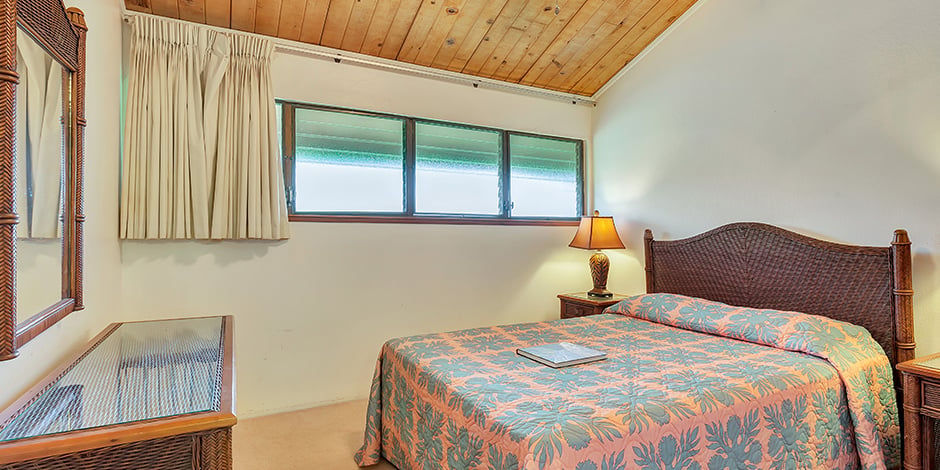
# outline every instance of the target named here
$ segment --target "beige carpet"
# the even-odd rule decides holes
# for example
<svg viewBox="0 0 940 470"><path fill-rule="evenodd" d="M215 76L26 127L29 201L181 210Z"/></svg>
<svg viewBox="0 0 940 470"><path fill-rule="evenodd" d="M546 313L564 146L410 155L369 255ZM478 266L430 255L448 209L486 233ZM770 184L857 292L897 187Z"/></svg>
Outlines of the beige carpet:
<svg viewBox="0 0 940 470"><path fill-rule="evenodd" d="M233 430L233 457L235 470L291 470L296 469L353 470L358 468L352 456L362 443L366 404L365 399L293 412L240 420ZM394 466L384 461L367 469L372 470L395 470Z"/></svg>

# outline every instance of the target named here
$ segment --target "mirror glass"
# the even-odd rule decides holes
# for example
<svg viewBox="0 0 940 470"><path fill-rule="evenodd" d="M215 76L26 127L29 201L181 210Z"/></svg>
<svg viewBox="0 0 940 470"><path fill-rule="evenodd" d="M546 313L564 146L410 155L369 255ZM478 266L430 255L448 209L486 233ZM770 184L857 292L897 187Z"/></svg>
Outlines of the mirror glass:
<svg viewBox="0 0 940 470"><path fill-rule="evenodd" d="M63 297L63 254L64 174L67 139L65 138L69 113L64 112L70 76L60 64L27 34L17 29L17 71L19 75L16 97L15 137L16 141L16 184L15 203L19 221L16 227L16 304L17 320L21 322L57 302Z"/></svg>

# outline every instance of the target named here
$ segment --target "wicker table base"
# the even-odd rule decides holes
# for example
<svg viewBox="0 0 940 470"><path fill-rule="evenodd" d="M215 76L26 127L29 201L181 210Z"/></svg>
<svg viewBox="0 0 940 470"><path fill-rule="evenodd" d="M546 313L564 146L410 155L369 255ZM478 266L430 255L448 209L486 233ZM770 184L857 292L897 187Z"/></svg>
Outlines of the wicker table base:
<svg viewBox="0 0 940 470"><path fill-rule="evenodd" d="M213 431L172 436L166 438L143 441L37 459L0 466L0 470L137 470L141 469L184 470L196 469L205 470L232 470L231 447L231 427Z"/></svg>

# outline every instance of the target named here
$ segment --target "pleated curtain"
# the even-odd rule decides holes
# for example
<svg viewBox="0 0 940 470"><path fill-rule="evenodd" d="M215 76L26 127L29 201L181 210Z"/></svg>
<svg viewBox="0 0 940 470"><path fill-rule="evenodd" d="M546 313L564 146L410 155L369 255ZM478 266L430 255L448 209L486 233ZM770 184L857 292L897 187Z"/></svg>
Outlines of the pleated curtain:
<svg viewBox="0 0 940 470"><path fill-rule="evenodd" d="M132 32L122 165L120 236L125 239L284 239L289 237L286 203L278 148L274 98L270 67L274 44L262 38L219 32L203 27L148 17L134 17L131 23Z"/></svg>
<svg viewBox="0 0 940 470"><path fill-rule="evenodd" d="M20 85L17 90L16 157L16 204L20 222L16 227L17 237L51 239L60 238L62 230L61 219L62 210L63 132L62 116L63 108L63 68L53 58L21 31L17 29L17 71L20 77Z"/></svg>

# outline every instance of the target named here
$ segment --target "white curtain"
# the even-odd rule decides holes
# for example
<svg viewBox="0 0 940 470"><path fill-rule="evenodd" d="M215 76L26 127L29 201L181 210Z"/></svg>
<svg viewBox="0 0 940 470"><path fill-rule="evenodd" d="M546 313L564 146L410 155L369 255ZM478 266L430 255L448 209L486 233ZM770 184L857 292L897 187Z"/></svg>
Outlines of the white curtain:
<svg viewBox="0 0 940 470"><path fill-rule="evenodd" d="M131 61L129 78L123 159L120 236L129 239L284 239L290 235L277 140L274 98L269 68L274 45L265 39L212 31L206 28L148 17L135 17L132 22Z"/></svg>
<svg viewBox="0 0 940 470"><path fill-rule="evenodd" d="M17 88L16 160L16 203L20 222L17 226L17 236L21 238L59 238L61 234L63 147L63 127L61 122L63 107L63 68L53 58L21 31L17 30L17 71L20 76L20 84Z"/></svg>

